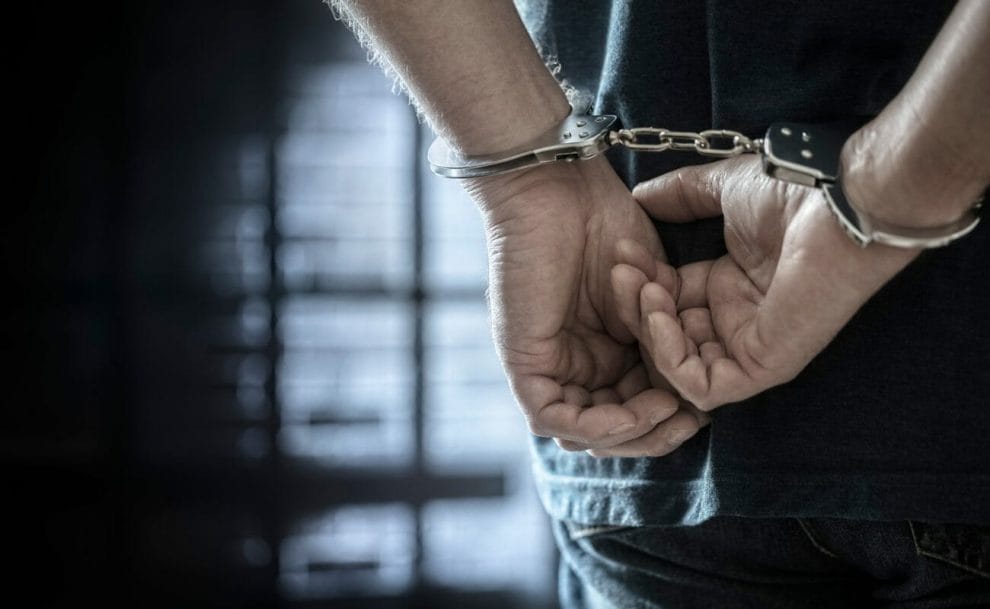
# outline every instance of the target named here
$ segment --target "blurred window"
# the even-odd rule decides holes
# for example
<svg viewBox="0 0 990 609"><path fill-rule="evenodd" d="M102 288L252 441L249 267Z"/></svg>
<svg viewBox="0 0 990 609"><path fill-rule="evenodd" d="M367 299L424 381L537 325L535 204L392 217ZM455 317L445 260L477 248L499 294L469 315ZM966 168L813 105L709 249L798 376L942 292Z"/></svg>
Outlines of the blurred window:
<svg viewBox="0 0 990 609"><path fill-rule="evenodd" d="M505 381L491 342L484 300L487 270L483 230L478 212L456 184L431 176L423 160L429 132L376 68L361 62L313 66L296 72L285 97L287 128L272 150L274 174L272 300L247 300L240 319L246 339L276 341L273 394L278 415L277 448L283 459L317 468L328 484L346 485L334 505L299 519L278 547L280 592L289 599L309 600L435 594L448 589L460 594L502 592L518 607L545 606L555 581L552 543L529 477L527 433ZM261 361L256 372L241 373L246 412L253 410L266 368ZM257 256L245 255L246 273L261 273L269 267ZM266 224L246 211L240 220L250 232ZM274 310L275 336L266 336L264 320ZM256 158L248 153L244 173L250 177Z"/></svg>

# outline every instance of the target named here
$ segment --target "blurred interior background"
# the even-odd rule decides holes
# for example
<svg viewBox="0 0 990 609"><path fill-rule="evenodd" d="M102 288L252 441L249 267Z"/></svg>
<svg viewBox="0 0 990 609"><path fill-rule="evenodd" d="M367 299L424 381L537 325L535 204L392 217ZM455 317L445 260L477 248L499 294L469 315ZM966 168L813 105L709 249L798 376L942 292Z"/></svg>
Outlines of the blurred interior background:
<svg viewBox="0 0 990 609"><path fill-rule="evenodd" d="M526 433L491 347L484 303L486 264L480 217L456 184L431 176L423 160L431 134L320 0L157 1L36 6L12 23L29 31L12 67L13 128L26 133L8 178L15 193L26 182L29 195L8 197L2 260L6 286L2 346L7 367L2 455L16 585L31 593L32 606L74 607L89 599L138 607L405 607L540 608L554 606L556 555L529 476Z"/></svg>

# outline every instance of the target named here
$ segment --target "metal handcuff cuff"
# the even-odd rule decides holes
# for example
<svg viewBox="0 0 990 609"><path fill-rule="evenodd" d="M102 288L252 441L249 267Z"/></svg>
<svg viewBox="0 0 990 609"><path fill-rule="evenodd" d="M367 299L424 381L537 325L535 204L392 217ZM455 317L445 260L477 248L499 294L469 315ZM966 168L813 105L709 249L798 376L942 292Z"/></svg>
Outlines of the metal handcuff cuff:
<svg viewBox="0 0 990 609"><path fill-rule="evenodd" d="M466 178L490 176L552 162L591 159L613 146L648 152L689 151L713 158L726 158L748 153L761 153L765 173L774 178L822 190L829 209L835 215L846 234L861 247L876 242L903 248L934 248L944 246L972 231L979 224L982 198L957 221L939 227L919 228L896 226L874 218L851 203L843 190L839 168L839 159L842 147L852 130L825 126L781 122L772 124L762 139L751 139L739 132L728 130L709 130L698 132L681 132L651 127L611 130L617 118L613 115L593 115L573 109L571 114L558 125L523 146L495 155L465 158L455 153L439 138L429 147L428 158L433 173L448 178Z"/></svg>

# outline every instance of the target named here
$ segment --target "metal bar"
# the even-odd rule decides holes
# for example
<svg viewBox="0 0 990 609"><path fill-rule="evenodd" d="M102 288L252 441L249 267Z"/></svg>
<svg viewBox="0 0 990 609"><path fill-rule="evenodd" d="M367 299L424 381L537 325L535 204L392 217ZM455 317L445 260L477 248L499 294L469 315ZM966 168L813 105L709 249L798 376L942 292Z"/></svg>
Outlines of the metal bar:
<svg viewBox="0 0 990 609"><path fill-rule="evenodd" d="M414 285L413 296L414 322L414 420L415 424L414 457L414 475L418 478L424 477L426 469L425 458L425 356L424 333L425 300L422 288L424 281L424 208L423 199L424 193L422 175L419 164L423 138L422 128L411 111L407 115L414 131L410 153L410 162L409 167L412 174L412 191L414 251ZM414 585L417 589L424 585L423 577L424 545L422 526L422 503L417 501L414 505L415 514Z"/></svg>

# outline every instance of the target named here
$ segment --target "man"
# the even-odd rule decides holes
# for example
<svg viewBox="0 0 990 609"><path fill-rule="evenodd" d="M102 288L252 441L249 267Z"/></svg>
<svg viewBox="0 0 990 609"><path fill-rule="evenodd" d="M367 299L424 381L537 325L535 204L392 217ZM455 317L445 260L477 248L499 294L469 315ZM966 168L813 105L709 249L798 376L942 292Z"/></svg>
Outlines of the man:
<svg viewBox="0 0 990 609"><path fill-rule="evenodd" d="M557 164L471 180L467 184L487 223L494 336L511 385L537 439L537 480L563 550L561 597L568 607L859 606L871 601L923 606L966 606L989 602L986 576L990 552L990 488L983 445L990 429L990 413L981 400L988 391L987 283L976 270L986 265L987 231L982 228L946 248L925 253L875 244L861 249L848 240L821 201L821 193L763 177L756 158L729 160L667 173L690 159L623 155ZM525 21L545 52L556 56L570 85L595 95L595 112L617 113L626 128L658 124L684 132L728 127L758 138L777 119L816 123L876 117L847 141L842 157L844 186L854 202L879 219L905 229L943 226L961 218L990 182L990 156L980 134L990 129L990 3L970 2L900 6L728 2L612 4L604 7L537 1L524 7ZM495 154L524 145L569 114L568 100L542 62L510 2L382 2L342 2L347 18L399 78L438 134L466 157ZM656 177L633 193L659 221L659 235L625 185Z"/></svg>

